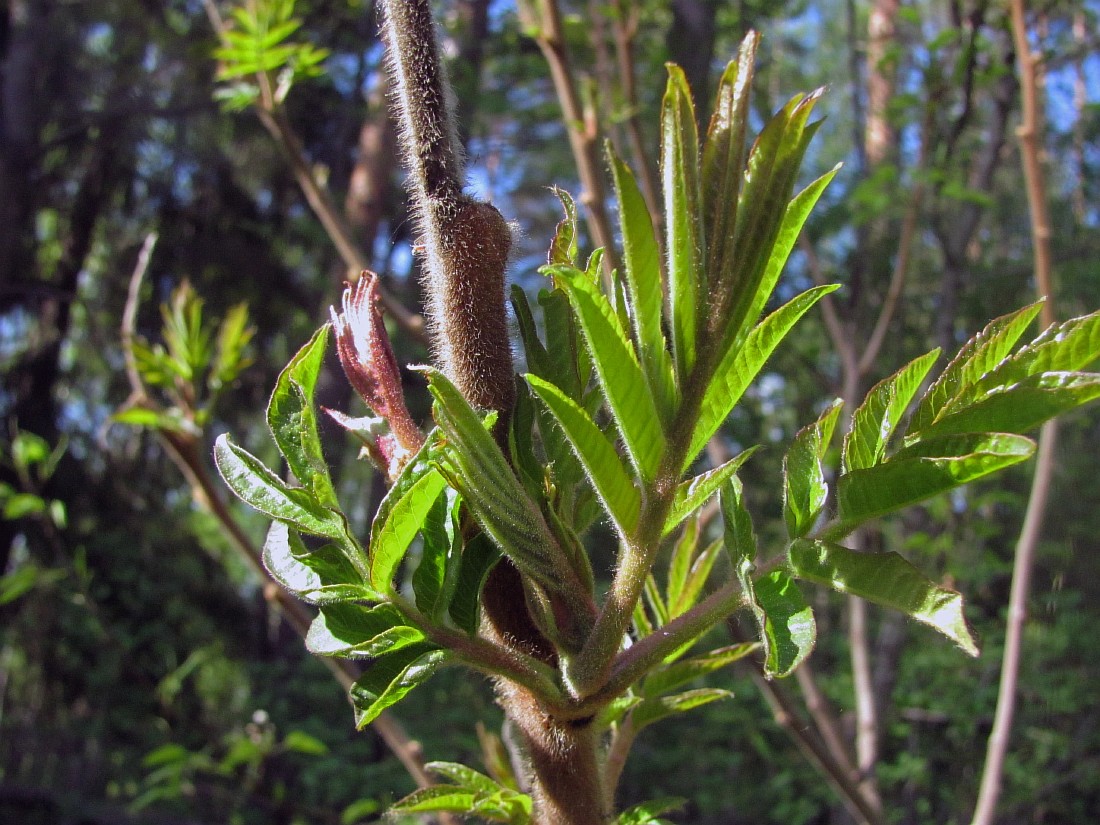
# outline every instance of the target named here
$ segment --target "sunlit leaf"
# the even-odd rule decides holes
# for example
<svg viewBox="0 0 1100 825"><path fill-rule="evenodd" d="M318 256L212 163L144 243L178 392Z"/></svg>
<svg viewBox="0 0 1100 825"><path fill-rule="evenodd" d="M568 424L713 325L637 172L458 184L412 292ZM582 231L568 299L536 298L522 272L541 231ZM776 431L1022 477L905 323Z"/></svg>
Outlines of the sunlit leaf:
<svg viewBox="0 0 1100 825"><path fill-rule="evenodd" d="M274 521L270 527L263 548L263 564L276 581L300 598L312 604L325 604L349 601L382 601L382 594L365 584L358 572L339 547L329 543L313 551L306 548L297 534L281 521Z"/></svg>
<svg viewBox="0 0 1100 825"><path fill-rule="evenodd" d="M633 349L608 300L584 274L571 268L555 267L549 270L566 288L584 334L590 356L595 364L605 396L631 458L640 476L649 482L653 479L665 448L665 440L654 398L650 392Z"/></svg>
<svg viewBox="0 0 1100 825"><path fill-rule="evenodd" d="M642 684L641 692L646 697L660 696L719 670L745 657L758 647L757 643L749 642L715 649L698 656L676 662L654 672L647 677Z"/></svg>
<svg viewBox="0 0 1100 825"><path fill-rule="evenodd" d="M1007 356L1033 319L1037 316L1041 308L1041 301L993 320L985 328L966 343L924 395L913 414L906 434L911 436L924 430L938 418L941 412L951 401L965 392L983 376L992 370Z"/></svg>
<svg viewBox="0 0 1100 825"><path fill-rule="evenodd" d="M798 540L791 545L789 553L792 570L798 577L824 585L842 593L859 596L873 602L902 612L934 628L952 640L971 656L978 656L977 644L963 614L963 598L958 592L935 584L897 553L858 553L841 546L820 541Z"/></svg>
<svg viewBox="0 0 1100 825"><path fill-rule="evenodd" d="M217 439L214 451L217 467L224 481L234 493L246 503L271 517L289 522L303 532L343 540L346 535L343 519L336 513L323 507L313 494L302 488L291 488L252 455L230 441L229 436L224 434Z"/></svg>
<svg viewBox="0 0 1100 825"><path fill-rule="evenodd" d="M371 659L390 654L412 645L419 645L426 640L421 630L408 626L400 612L390 604L381 604L370 608L355 604L333 604L322 606L318 615L311 624L305 640L307 649L316 655L349 658Z"/></svg>
<svg viewBox="0 0 1100 825"><path fill-rule="evenodd" d="M441 439L438 432L434 432L417 453L405 466L381 503L372 525L369 551L371 583L380 590L387 591L393 586L393 579L400 563L413 539L422 527L433 505L446 485L445 480L434 465L442 454Z"/></svg>
<svg viewBox="0 0 1100 825"><path fill-rule="evenodd" d="M758 448L752 447L714 469L705 472L679 484L674 493L671 506L664 525L663 534L667 535L673 530L689 515L705 504Z"/></svg>
<svg viewBox="0 0 1100 825"><path fill-rule="evenodd" d="M685 712L715 701L733 697L733 692L716 688L701 688L677 694L644 699L631 711L631 718L636 732L672 715Z"/></svg>
<svg viewBox="0 0 1100 825"><path fill-rule="evenodd" d="M609 149L612 174L619 206L627 289L631 305L634 334L638 345L641 364L664 421L668 423L676 404L676 396L672 365L662 328L662 314L663 294L659 250L650 213L633 175L625 164Z"/></svg>
<svg viewBox="0 0 1100 825"><path fill-rule="evenodd" d="M327 324L316 331L309 342L295 355L280 374L267 409L267 421L273 435L291 470L304 487L312 491L319 501L327 507L338 507L336 496L330 480L317 429L313 395L327 346L329 328Z"/></svg>
<svg viewBox="0 0 1100 825"><path fill-rule="evenodd" d="M936 421L922 430L919 437L922 441L931 437L960 433L988 432L1019 433L1028 432L1048 420L1100 397L1100 375L1091 373L1048 372L1029 376L1011 385L994 390L985 396L964 405L950 404Z"/></svg>
<svg viewBox="0 0 1100 825"><path fill-rule="evenodd" d="M361 730L377 718L378 714L402 699L408 692L429 679L448 659L448 654L426 643L420 643L407 646L371 661L363 675L355 682L350 691L351 697L355 710L357 728Z"/></svg>
<svg viewBox="0 0 1100 825"><path fill-rule="evenodd" d="M735 250L734 246L739 194L744 176L744 153L756 52L760 39L758 33L750 32L741 42L736 59L728 64L719 81L715 107L709 125L703 154L702 181L708 244L708 271L716 277L732 265Z"/></svg>
<svg viewBox="0 0 1100 825"><path fill-rule="evenodd" d="M661 109L661 138L660 161L666 232L668 267L667 293L671 311L671 331L677 372L682 386L695 364L700 294L706 294L706 277L703 265L703 251L702 196L699 177L699 141L692 98L685 74L678 66L667 64L669 78Z"/></svg>
<svg viewBox="0 0 1100 825"><path fill-rule="evenodd" d="M864 470L853 471L840 476L837 487L838 523L826 530L825 537L839 538L864 521L893 512L1027 459L1035 449L1032 441L1019 435L994 433L931 437L901 451L885 462Z"/></svg>
<svg viewBox="0 0 1100 825"><path fill-rule="evenodd" d="M741 346L729 349L716 371L704 394L688 451L684 458L684 469L692 462L728 416L777 346L803 315L825 295L838 289L838 284L813 288L801 294L767 317L751 331Z"/></svg>

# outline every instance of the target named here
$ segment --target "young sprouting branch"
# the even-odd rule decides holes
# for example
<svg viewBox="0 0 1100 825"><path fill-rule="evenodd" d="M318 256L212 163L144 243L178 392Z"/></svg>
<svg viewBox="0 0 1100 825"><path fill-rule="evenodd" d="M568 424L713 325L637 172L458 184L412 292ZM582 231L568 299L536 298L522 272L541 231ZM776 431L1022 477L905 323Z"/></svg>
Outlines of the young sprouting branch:
<svg viewBox="0 0 1100 825"><path fill-rule="evenodd" d="M433 623L408 600L396 594L392 598L393 602L415 627L421 628L432 642L451 651L467 665L491 676L504 677L526 688L554 711L568 712L569 703L558 685L555 671L548 665L514 648L504 646L487 639Z"/></svg>
<svg viewBox="0 0 1100 825"><path fill-rule="evenodd" d="M990 825L994 820L1013 723L1030 581L1055 468L1056 422L1044 424L1040 434L1036 465L1024 520L1016 546L1007 619L1005 647L993 727L988 740L987 753L972 825ZM1017 130L1029 208L1036 288L1039 298L1046 298L1039 317L1046 328L1055 320L1052 280L1051 230L1042 165L1040 161L1038 79L1040 55L1030 49L1024 0L1011 0L1011 18L1022 101L1021 122Z"/></svg>
<svg viewBox="0 0 1100 825"><path fill-rule="evenodd" d="M263 584L263 597L292 629L304 639L312 620L302 603L273 581L261 561L261 553L230 512L220 494L221 486L209 473L200 439L193 434L159 429L155 433L166 453L187 481L195 500L217 520L238 556ZM155 409L157 405L150 396L139 372L133 350L141 284L146 274L157 238L156 233L150 233L145 239L129 282L126 304L122 315L120 334L131 392L129 403ZM436 783L425 769L421 749L392 714L383 711L371 725L419 787L428 787ZM323 658L324 664L344 690L348 690L359 676L357 667L350 660ZM454 819L443 813L439 821L445 825L453 825Z"/></svg>

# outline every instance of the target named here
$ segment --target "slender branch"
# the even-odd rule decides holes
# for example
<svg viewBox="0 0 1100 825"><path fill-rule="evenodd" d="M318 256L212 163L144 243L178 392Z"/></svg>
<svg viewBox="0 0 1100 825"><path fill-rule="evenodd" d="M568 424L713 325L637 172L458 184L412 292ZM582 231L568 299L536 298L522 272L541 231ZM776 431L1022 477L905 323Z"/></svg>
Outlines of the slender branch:
<svg viewBox="0 0 1100 825"><path fill-rule="evenodd" d="M613 31L623 103L627 108L627 116L624 122L637 176L643 196L655 225L655 235L661 238L659 212L660 197L656 177L647 152L641 130L634 56L634 41L638 26L638 11L635 2L630 2L628 9L622 0L613 0Z"/></svg>
<svg viewBox="0 0 1100 825"><path fill-rule="evenodd" d="M580 199L585 206L586 219L593 242L605 250L603 262L605 275L609 278L612 271L619 266L614 249L614 235L606 204L605 187L599 155L597 129L585 117L574 79L559 8L556 0L523 0L519 7L548 65L559 103L582 188ZM538 6L537 13L530 5Z"/></svg>
<svg viewBox="0 0 1100 825"><path fill-rule="evenodd" d="M304 148L270 91L270 80L264 73L258 76L262 97L255 111L262 124L275 141L287 160L296 181L348 270L348 280L355 280L363 270L370 270L370 263L355 240L353 232L328 189L319 182L306 156ZM383 304L400 328L416 341L426 344L427 338L424 320L420 315L409 311L400 300L383 287L379 292ZM226 28L213 0L203 0L207 15L219 39L224 39Z"/></svg>
<svg viewBox="0 0 1100 825"><path fill-rule="evenodd" d="M811 728L808 728L798 711L794 701L778 682L767 680L754 670L753 679L772 711L775 721L794 741L808 761L830 782L848 811L859 825L881 825L885 821L880 811L870 804L843 765L837 762L829 750Z"/></svg>
<svg viewBox="0 0 1100 825"><path fill-rule="evenodd" d="M837 766L844 770L853 779L853 785L858 782L859 775L852 761L839 730L836 717L823 693L817 683L811 663L808 659L795 670L795 675L814 726Z"/></svg>
<svg viewBox="0 0 1100 825"><path fill-rule="evenodd" d="M1042 427L1029 500L1016 548L1006 630L1006 637L994 724L988 741L986 758L972 825L991 825L995 815L1013 723L1031 576L1054 472L1057 425L1052 421ZM1011 18L1022 97L1021 123L1017 130L1030 212L1036 287L1039 296L1047 298L1041 313L1042 325L1049 326L1054 320L1050 239L1051 233L1039 147L1038 56L1030 48L1023 0L1011 0Z"/></svg>

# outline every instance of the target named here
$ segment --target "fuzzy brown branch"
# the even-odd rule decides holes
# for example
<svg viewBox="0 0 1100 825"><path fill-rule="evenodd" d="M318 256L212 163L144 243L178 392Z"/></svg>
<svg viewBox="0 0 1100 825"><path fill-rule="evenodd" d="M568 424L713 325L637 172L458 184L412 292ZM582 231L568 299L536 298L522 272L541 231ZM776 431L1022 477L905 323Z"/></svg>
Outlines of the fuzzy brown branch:
<svg viewBox="0 0 1100 825"><path fill-rule="evenodd" d="M1021 533L1016 545L1006 630L1006 637L996 709L972 825L990 825L994 820L1013 723L1031 577L1042 529L1045 510L1055 469L1056 421L1045 424L1040 435L1035 472ZM1040 153L1039 126L1040 119L1038 94L1040 57L1029 45L1024 0L1011 0L1011 17L1022 100L1021 122L1017 130L1029 208L1036 286L1039 296L1046 298L1040 317L1045 328L1055 320L1052 281L1051 230Z"/></svg>

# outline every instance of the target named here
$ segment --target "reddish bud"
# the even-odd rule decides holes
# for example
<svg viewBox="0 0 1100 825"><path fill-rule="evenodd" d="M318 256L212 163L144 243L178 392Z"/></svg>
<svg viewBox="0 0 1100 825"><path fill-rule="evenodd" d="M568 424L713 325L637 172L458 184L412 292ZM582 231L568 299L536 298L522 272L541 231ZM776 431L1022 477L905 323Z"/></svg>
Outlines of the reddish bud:
<svg viewBox="0 0 1100 825"><path fill-rule="evenodd" d="M390 453L395 446L402 455L417 451L423 442L423 436L411 417L405 404L399 368L383 322L379 300L377 275L365 271L356 283L345 288L342 298L342 313L330 308L339 360L350 383L372 411L388 424L395 444L387 444ZM383 438L375 439L380 451Z"/></svg>

